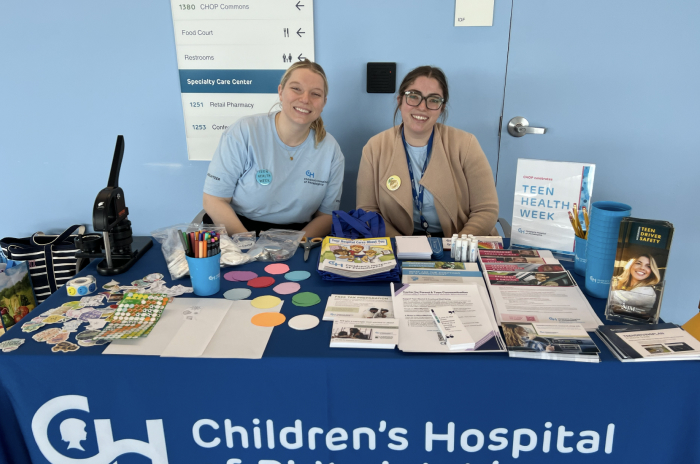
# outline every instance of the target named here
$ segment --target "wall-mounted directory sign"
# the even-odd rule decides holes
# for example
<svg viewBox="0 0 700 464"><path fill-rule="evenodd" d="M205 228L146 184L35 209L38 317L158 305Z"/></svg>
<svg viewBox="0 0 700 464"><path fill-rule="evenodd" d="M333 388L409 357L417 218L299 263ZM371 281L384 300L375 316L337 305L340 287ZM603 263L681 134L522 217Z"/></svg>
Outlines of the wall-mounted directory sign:
<svg viewBox="0 0 700 464"><path fill-rule="evenodd" d="M171 5L189 160L210 160L218 144L222 132L238 119L247 115L268 112L278 101L277 87L284 72L292 63L307 58L314 61L313 0L258 0L245 3L187 3L171 0Z"/></svg>

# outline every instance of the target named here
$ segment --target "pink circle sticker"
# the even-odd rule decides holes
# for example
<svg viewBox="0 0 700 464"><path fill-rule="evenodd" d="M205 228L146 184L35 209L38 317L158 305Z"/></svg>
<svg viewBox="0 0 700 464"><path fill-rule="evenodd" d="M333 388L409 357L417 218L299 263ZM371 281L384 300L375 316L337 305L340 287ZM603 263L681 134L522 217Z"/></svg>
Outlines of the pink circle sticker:
<svg viewBox="0 0 700 464"><path fill-rule="evenodd" d="M275 263L267 265L264 269L265 271L266 272L270 274L277 275L288 273L290 269L288 265L281 263Z"/></svg>
<svg viewBox="0 0 700 464"><path fill-rule="evenodd" d="M286 295L294 293L300 290L301 285L295 282L285 282L281 283L273 288L273 291L279 294Z"/></svg>

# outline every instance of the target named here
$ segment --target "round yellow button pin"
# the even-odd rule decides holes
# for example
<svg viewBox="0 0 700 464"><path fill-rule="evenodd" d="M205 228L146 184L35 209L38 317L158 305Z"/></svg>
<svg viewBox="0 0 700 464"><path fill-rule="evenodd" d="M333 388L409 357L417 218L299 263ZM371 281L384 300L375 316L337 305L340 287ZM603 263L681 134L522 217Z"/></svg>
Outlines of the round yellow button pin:
<svg viewBox="0 0 700 464"><path fill-rule="evenodd" d="M394 191L398 189L399 188L401 184L401 180L398 176L394 175L393 175L388 178L386 183L387 187L390 191Z"/></svg>

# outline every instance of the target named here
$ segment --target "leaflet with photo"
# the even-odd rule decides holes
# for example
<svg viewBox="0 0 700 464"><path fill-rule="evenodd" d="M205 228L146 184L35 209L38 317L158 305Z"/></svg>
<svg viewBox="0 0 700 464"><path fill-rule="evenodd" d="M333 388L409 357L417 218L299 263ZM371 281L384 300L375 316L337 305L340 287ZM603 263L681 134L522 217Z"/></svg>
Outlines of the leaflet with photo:
<svg viewBox="0 0 700 464"><path fill-rule="evenodd" d="M327 303L323 316L324 321L334 320L338 318L349 319L353 318L364 319L394 319L392 297L361 295L343 295L333 294L328 298Z"/></svg>
<svg viewBox="0 0 700 464"><path fill-rule="evenodd" d="M700 342L678 325L671 323L662 324L615 326L601 326L597 329L597 333L615 356L623 362L638 361L661 361L700 360Z"/></svg>
<svg viewBox="0 0 700 464"><path fill-rule="evenodd" d="M600 362L599 355L599 350L584 328L579 324L545 323L502 323L504 337L510 357L536 359L558 360L588 362Z"/></svg>
<svg viewBox="0 0 700 464"><path fill-rule="evenodd" d="M564 267L559 264L546 264L524 263L484 263L483 267L487 271L510 272L561 272L565 270Z"/></svg>
<svg viewBox="0 0 700 464"><path fill-rule="evenodd" d="M488 297L485 285L468 284L459 286L432 284L397 284L391 283L395 314L399 322L401 337L399 343L399 349L406 352L435 352L440 353L473 352L504 352L505 348ZM453 309L475 342L475 349L461 351L450 351L445 339L438 329L429 310L440 307L448 307Z"/></svg>
<svg viewBox="0 0 700 464"><path fill-rule="evenodd" d="M664 287L665 275L674 229L671 222L628 217L623 219L620 225L615 263L606 310L606 319L626 323L646 324L658 322Z"/></svg>
<svg viewBox="0 0 700 464"><path fill-rule="evenodd" d="M569 287L576 286L575 281L567 271L559 272L516 272L494 271L487 271L487 275L490 285L534 286L557 287Z"/></svg>
<svg viewBox="0 0 700 464"><path fill-rule="evenodd" d="M359 348L392 349L396 346L399 340L399 327L395 319L350 319L336 318L333 323L330 345L331 348Z"/></svg>

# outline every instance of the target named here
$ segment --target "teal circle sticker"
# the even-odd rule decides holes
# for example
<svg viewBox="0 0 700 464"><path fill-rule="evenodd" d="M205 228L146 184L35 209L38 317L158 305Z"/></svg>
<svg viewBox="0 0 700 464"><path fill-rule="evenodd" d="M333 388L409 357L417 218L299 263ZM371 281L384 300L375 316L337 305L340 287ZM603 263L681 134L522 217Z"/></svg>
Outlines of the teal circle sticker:
<svg viewBox="0 0 700 464"><path fill-rule="evenodd" d="M272 174L269 170L265 169L262 169L257 171L256 175L256 179L259 184L264 186L269 185L272 181Z"/></svg>

